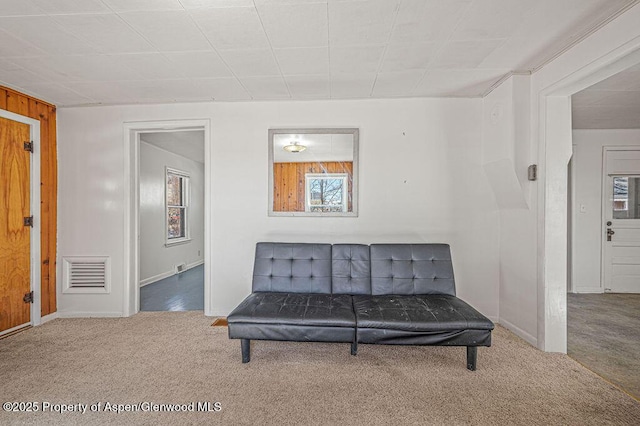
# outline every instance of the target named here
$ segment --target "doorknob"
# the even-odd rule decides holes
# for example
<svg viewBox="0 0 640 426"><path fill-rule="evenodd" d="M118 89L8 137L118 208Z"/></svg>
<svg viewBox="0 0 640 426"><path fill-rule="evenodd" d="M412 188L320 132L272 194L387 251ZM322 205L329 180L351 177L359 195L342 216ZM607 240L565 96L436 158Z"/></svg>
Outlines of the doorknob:
<svg viewBox="0 0 640 426"><path fill-rule="evenodd" d="M612 236L615 234L615 230L614 232L611 228L607 228L607 241L611 241Z"/></svg>

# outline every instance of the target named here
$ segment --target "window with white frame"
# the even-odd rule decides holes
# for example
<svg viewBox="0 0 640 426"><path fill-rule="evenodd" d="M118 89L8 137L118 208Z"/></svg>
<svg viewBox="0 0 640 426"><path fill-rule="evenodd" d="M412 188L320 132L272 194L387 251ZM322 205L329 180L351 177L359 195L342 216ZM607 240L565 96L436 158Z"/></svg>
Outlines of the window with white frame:
<svg viewBox="0 0 640 426"><path fill-rule="evenodd" d="M306 201L305 206L305 211L310 212L348 212L348 174L344 173L322 173L318 174L308 173L305 176L306 186L305 197Z"/></svg>
<svg viewBox="0 0 640 426"><path fill-rule="evenodd" d="M189 237L188 209L189 195L189 173L171 168L166 168L166 187L165 191L166 219L166 240L168 245L188 241Z"/></svg>

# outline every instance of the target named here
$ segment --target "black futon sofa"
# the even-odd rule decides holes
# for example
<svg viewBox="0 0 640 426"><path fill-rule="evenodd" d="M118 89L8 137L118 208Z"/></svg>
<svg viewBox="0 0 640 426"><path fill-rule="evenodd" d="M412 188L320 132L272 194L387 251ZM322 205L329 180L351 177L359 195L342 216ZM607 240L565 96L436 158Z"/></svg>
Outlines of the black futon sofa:
<svg viewBox="0 0 640 426"><path fill-rule="evenodd" d="M250 362L250 340L270 340L312 342L338 342L351 343L351 354L356 356L358 343L380 344L467 346L467 369L476 370L477 346L490 346L493 323L469 305L455 296L455 285L449 245L444 244L373 244L369 246L354 244L257 243L251 293L227 318L229 339L241 339L242 363Z"/></svg>

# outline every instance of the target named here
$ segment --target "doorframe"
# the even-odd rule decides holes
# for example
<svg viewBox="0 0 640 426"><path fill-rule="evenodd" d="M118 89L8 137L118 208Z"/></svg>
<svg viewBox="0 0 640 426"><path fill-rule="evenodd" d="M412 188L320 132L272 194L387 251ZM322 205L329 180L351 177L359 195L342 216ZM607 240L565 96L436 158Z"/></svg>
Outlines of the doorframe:
<svg viewBox="0 0 640 426"><path fill-rule="evenodd" d="M204 286L204 314L212 317L212 287L210 266L212 225L211 214L212 210L211 199L211 128L209 119L190 119L188 120L173 120L125 122L123 127L124 133L124 154L125 159L124 176L125 213L124 218L124 267L123 316L127 317L138 313L140 308L139 291L140 276L139 272L140 256L139 192L140 134L160 131L164 132L199 129L204 130L204 150L205 154L204 169Z"/></svg>
<svg viewBox="0 0 640 426"><path fill-rule="evenodd" d="M33 152L30 156L30 214L34 217L33 226L30 232L30 290L33 291L34 298L30 308L30 322L26 325L31 325L36 326L41 324L41 273L40 269L41 261L41 215L40 206L41 192L40 177L41 173L40 148L40 121L1 109L0 110L0 117L25 124L30 127L30 138L33 143ZM0 334L5 334L20 328L24 327L24 324L11 329L0 332Z"/></svg>
<svg viewBox="0 0 640 426"><path fill-rule="evenodd" d="M572 140L571 155L569 162L570 170L569 170L567 191L568 189L568 209L567 214L568 222L567 233L568 231L567 242L567 293L575 293L574 276L573 259L574 255L573 250L575 244L574 240L576 233L575 225L576 221L576 198L575 194L576 176L576 168L577 146Z"/></svg>
<svg viewBox="0 0 640 426"><path fill-rule="evenodd" d="M622 71L640 63L640 36L619 46L571 74L541 89L537 94L539 102L538 106L539 158L541 168L540 179L541 190L538 194L538 327L537 337L538 347L544 351L566 353L567 349L567 211L567 163L571 155L572 142L571 127L571 96L576 93Z"/></svg>
<svg viewBox="0 0 640 426"><path fill-rule="evenodd" d="M605 256L605 242L603 230L605 226L603 226L607 212L608 205L604 201L605 197L608 192L608 176L606 163L607 163L607 152L624 151L640 151L640 146L636 145L614 145L610 146L603 146L602 152L601 187L601 218L600 223L601 227L600 238L600 248L601 266L600 287L601 293L606 293L605 278L605 265L606 261Z"/></svg>

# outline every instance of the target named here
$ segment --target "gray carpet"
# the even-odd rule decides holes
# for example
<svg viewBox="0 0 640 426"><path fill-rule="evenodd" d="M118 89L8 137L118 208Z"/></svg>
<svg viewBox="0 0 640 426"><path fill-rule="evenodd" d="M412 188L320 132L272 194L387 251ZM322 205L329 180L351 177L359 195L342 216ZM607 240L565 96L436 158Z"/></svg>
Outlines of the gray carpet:
<svg viewBox="0 0 640 426"><path fill-rule="evenodd" d="M211 327L211 319L197 312L152 312L124 319L60 319L0 341L1 401L28 401L43 402L77 404L107 404L219 402L222 410L218 412L144 412L122 413L107 412L67 413L0 413L0 424L294 424L466 424L615 425L636 424L640 416L640 403L565 355L542 353L501 327L495 330L493 347L479 349L478 370L473 373L465 369L465 348L361 346L358 357L350 356L348 344L261 342L254 343L251 364L241 364L239 342L228 340L226 327Z"/></svg>
<svg viewBox="0 0 640 426"><path fill-rule="evenodd" d="M583 365L620 387L635 397L640 399L640 327L640 294L570 294L567 299L568 311L568 355Z"/></svg>

